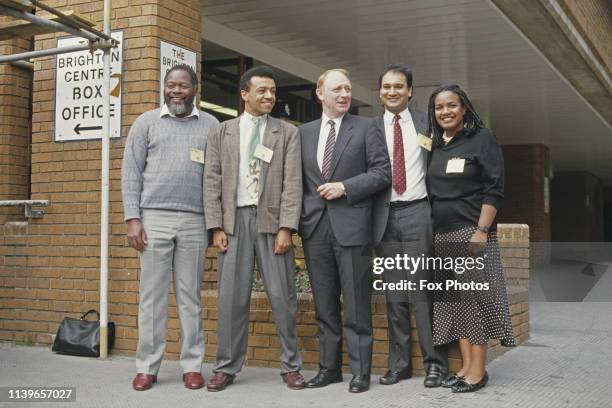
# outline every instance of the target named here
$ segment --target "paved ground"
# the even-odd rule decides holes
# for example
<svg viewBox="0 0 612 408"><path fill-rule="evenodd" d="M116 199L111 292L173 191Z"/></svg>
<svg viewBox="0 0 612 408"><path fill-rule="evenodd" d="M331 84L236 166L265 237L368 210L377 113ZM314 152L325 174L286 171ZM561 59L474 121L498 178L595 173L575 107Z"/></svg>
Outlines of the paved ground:
<svg viewBox="0 0 612 408"><path fill-rule="evenodd" d="M445 389L426 390L422 385L422 378L411 379L390 387L377 384L378 377L374 378L372 389L364 394L348 394L348 376L343 383L330 386L320 390L290 391L281 384L277 369L245 368L234 385L220 393L210 393L203 390L193 391L184 389L180 380L180 371L177 361L165 361L159 376L159 382L152 390L145 392L132 391L130 385L134 370L133 359L116 355L108 361L55 355L49 349L33 347L18 347L0 342L0 386L22 386L26 385L55 386L74 385L77 389L77 401L72 403L0 403L0 407L50 406L55 407L165 407L329 407L471 407L511 407L598 408L611 406L612 392L608 380L612 365L612 303L593 302L589 303L533 303L531 307L532 335L527 343L504 354L489 365L490 383L485 389L473 394L456 395ZM210 377L210 365L205 365L203 371L206 377ZM306 372L306 378L314 373Z"/></svg>

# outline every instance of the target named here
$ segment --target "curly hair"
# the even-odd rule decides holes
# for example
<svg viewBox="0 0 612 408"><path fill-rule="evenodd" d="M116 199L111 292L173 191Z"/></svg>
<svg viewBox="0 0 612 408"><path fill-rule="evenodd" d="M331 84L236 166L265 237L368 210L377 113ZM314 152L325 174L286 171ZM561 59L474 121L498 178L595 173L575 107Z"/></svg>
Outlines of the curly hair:
<svg viewBox="0 0 612 408"><path fill-rule="evenodd" d="M435 99L438 94L447 91L454 93L459 97L461 103L466 109L466 113L464 117L464 129L468 134L472 134L485 127L483 122L477 113L467 95L458 85L454 84L441 86L432 92L428 105L428 132L432 137L434 145L439 146L443 144L442 136L444 131L437 122L435 114Z"/></svg>

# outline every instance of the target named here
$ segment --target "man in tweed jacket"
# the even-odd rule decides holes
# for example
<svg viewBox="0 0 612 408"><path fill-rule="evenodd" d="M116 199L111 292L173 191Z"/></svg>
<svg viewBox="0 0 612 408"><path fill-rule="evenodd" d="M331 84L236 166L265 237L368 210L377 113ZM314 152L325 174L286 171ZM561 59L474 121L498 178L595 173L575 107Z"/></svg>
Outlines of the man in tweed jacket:
<svg viewBox="0 0 612 408"><path fill-rule="evenodd" d="M258 66L247 71L240 80L241 97L245 102L245 111L240 117L224 122L210 136L207 147L204 183L204 200L207 228L212 231L213 246L219 249L218 260L218 293L217 354L213 370L215 374L208 384L208 391L220 391L233 382L235 375L241 370L247 350L247 333L253 270L256 258L277 324L281 351L281 376L290 389L304 388L304 380L300 373L301 358L298 352L295 318L297 303L294 282L294 253L290 234L298 228L302 199L302 184L300 143L296 128L292 125L269 116L275 102L275 84L273 71L267 66Z"/></svg>

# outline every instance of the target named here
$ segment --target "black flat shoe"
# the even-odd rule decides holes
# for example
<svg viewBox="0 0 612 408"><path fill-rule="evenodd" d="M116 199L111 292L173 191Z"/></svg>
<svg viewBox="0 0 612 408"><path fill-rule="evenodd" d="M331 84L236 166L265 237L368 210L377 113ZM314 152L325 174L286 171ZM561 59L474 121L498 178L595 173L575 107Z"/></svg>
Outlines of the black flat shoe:
<svg viewBox="0 0 612 408"><path fill-rule="evenodd" d="M450 376L443 380L441 386L444 388L451 388L458 383L458 382L463 380L465 378L462 376L458 376L457 374L453 374L455 375Z"/></svg>
<svg viewBox="0 0 612 408"><path fill-rule="evenodd" d="M428 388L433 388L442 386L442 382L446 376L447 372L439 366L435 364L432 364L427 371L427 373L424 382L424 386Z"/></svg>
<svg viewBox="0 0 612 408"><path fill-rule="evenodd" d="M321 388L333 383L338 383L343 381L342 372L339 370L336 371L324 369L320 369L317 375L306 383L305 388Z"/></svg>
<svg viewBox="0 0 612 408"><path fill-rule="evenodd" d="M410 369L406 369L401 371L393 371L389 370L386 374L379 379L379 383L383 385L392 385L397 383L402 380L406 379L411 378L412 374Z"/></svg>
<svg viewBox="0 0 612 408"><path fill-rule="evenodd" d="M465 393L478 391L478 390L483 388L488 382L488 375L486 371L483 377L477 384L472 384L468 382L464 379L460 380L457 384L452 387L452 393Z"/></svg>
<svg viewBox="0 0 612 408"><path fill-rule="evenodd" d="M360 393L369 390L370 384L370 375L354 375L350 383L349 388L349 392L354 393Z"/></svg>

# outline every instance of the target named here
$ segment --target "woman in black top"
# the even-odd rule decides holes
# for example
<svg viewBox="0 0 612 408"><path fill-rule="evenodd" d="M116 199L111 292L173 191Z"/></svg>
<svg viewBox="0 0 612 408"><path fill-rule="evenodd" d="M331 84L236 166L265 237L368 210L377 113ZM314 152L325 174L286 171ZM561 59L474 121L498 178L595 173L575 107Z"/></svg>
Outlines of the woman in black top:
<svg viewBox="0 0 612 408"><path fill-rule="evenodd" d="M503 346L515 346L509 311L506 289L497 240L495 218L503 196L503 157L495 137L478 116L464 91L455 84L436 89L429 100L429 130L433 138L433 148L427 174L427 182L434 224L434 248L437 257L444 260L444 266L436 269L436 280L443 283L444 290L438 290L434 295L434 341L437 346L458 340L462 358L462 369L443 382L443 386L451 388L453 392L472 392L484 387L488 380L485 365L488 339L499 339Z"/></svg>

